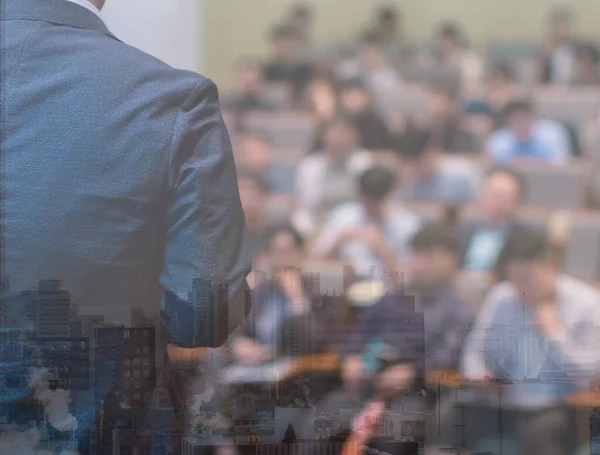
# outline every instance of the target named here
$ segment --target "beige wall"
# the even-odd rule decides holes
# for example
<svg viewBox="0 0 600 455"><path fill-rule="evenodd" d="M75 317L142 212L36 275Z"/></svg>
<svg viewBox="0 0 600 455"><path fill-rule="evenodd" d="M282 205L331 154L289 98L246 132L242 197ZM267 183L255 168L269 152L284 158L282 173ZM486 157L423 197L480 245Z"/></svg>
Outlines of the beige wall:
<svg viewBox="0 0 600 455"><path fill-rule="evenodd" d="M584 35L600 36L600 0L566 0L562 2L554 0L397 0L388 2L399 5L404 12L407 34L413 39L425 39L440 20L452 19L462 22L470 40L475 46L480 46L493 37L541 38L544 18L548 11L556 5L567 4L579 15L578 28ZM207 75L223 86L232 82L235 64L241 57L266 55L268 49L267 45L268 31L293 1L289 0L204 0L204 37L205 49L203 66ZM373 8L383 2L376 0L311 0L318 15L315 27L315 36L319 41L336 42L347 40L371 17Z"/></svg>

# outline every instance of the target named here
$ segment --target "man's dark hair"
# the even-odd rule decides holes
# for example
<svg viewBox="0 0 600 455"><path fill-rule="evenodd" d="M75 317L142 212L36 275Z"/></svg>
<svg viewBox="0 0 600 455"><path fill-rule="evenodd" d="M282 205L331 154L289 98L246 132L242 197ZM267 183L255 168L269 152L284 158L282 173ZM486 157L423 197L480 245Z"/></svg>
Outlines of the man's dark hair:
<svg viewBox="0 0 600 455"><path fill-rule="evenodd" d="M568 7L564 6L560 7L554 9L549 15L550 21L554 22L561 21L572 21L574 18L572 11Z"/></svg>
<svg viewBox="0 0 600 455"><path fill-rule="evenodd" d="M388 168L378 165L370 168L363 172L359 179L359 191L361 196L364 197L381 201L389 195L396 185L396 177L394 172Z"/></svg>
<svg viewBox="0 0 600 455"><path fill-rule="evenodd" d="M375 32L371 31L369 31L364 34L361 41L361 45L366 46L375 46L380 47L381 45L380 37Z"/></svg>
<svg viewBox="0 0 600 455"><path fill-rule="evenodd" d="M297 34L296 30L292 27L288 25L278 25L272 30L271 37L273 41L281 39L297 38Z"/></svg>
<svg viewBox="0 0 600 455"><path fill-rule="evenodd" d="M451 227L443 223L428 223L423 226L413 237L411 241L411 246L412 250L418 252L431 250L435 248L440 248L457 255L459 250L458 244L455 232Z"/></svg>
<svg viewBox="0 0 600 455"><path fill-rule="evenodd" d="M493 167L486 172L485 179L486 181L498 175L504 175L512 179L517 186L520 198L522 200L526 197L527 193L527 184L525 179L522 173L515 169L504 167L497 166L499 167Z"/></svg>
<svg viewBox="0 0 600 455"><path fill-rule="evenodd" d="M394 147L397 154L401 159L414 161L413 160L420 160L429 148L431 141L431 134L428 130L415 128L408 128L405 132L396 142L395 147Z"/></svg>
<svg viewBox="0 0 600 455"><path fill-rule="evenodd" d="M246 180L250 182L256 186L260 190L265 193L271 193L271 188L266 178L260 174L252 172L246 172L242 170L238 172L238 181Z"/></svg>
<svg viewBox="0 0 600 455"><path fill-rule="evenodd" d="M283 233L288 234L292 237L294 242L294 246L298 249L303 250L305 246L305 239L298 231L295 227L290 224L284 224L271 225L265 232L263 236L262 243L262 249L265 251L269 250L272 242L276 236Z"/></svg>
<svg viewBox="0 0 600 455"><path fill-rule="evenodd" d="M537 229L527 226L515 226L510 232L503 248L500 253L495 266L495 271L496 277L500 280L506 279L506 269L509 264L516 261L535 261L549 259L550 245L546 233L541 229Z"/></svg>
<svg viewBox="0 0 600 455"><path fill-rule="evenodd" d="M310 20L313 16L313 12L312 8L308 5L304 3L296 3L291 9L291 17L295 18L299 18L305 20Z"/></svg>
<svg viewBox="0 0 600 455"><path fill-rule="evenodd" d="M512 115L518 113L532 114L536 111L533 102L528 99L521 99L519 100L515 100L508 103L505 107L503 111L504 118L507 118Z"/></svg>
<svg viewBox="0 0 600 455"><path fill-rule="evenodd" d="M428 88L431 92L440 93L447 97L453 101L458 101L460 97L460 91L459 86L456 82L444 77L436 77L428 84Z"/></svg>
<svg viewBox="0 0 600 455"><path fill-rule="evenodd" d="M377 16L380 22L395 22L399 15L398 10L392 6L382 6L379 10Z"/></svg>
<svg viewBox="0 0 600 455"><path fill-rule="evenodd" d="M445 22L440 25L439 30L439 34L442 38L446 38L451 39L459 43L462 41L462 33L458 25L454 23L449 22Z"/></svg>
<svg viewBox="0 0 600 455"><path fill-rule="evenodd" d="M513 67L510 63L506 62L497 62L492 66L491 70L491 74L499 75L505 79L509 81L515 81L515 72Z"/></svg>
<svg viewBox="0 0 600 455"><path fill-rule="evenodd" d="M347 126L358 133L359 131L355 122L350 116L342 114L339 114L330 119L329 119L322 124L321 131L326 132L334 126L340 124L346 125Z"/></svg>

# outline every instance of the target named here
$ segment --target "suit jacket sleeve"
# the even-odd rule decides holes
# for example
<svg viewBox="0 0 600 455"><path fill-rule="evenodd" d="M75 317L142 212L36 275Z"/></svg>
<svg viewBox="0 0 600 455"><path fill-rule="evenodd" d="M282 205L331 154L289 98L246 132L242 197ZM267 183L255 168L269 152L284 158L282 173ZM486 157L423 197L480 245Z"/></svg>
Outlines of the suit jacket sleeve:
<svg viewBox="0 0 600 455"><path fill-rule="evenodd" d="M249 295L246 278L251 268L250 251L244 216L241 205L231 143L220 110L216 85L204 78L190 93L179 109L174 126L169 172L165 258L161 281L166 291L174 292L179 298L180 305L188 305L189 322L179 316L177 332L191 331L191 345L181 347L220 346L225 342L230 333L242 323L250 310Z"/></svg>

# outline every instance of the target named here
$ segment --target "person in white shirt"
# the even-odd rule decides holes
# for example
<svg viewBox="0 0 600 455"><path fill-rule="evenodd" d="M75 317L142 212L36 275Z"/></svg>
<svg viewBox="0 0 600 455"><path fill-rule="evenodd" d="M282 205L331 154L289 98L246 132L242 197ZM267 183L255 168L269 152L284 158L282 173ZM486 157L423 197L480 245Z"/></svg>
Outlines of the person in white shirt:
<svg viewBox="0 0 600 455"><path fill-rule="evenodd" d="M319 226L326 215L333 209L343 203L353 200L356 193L356 179L358 175L372 164L372 157L370 152L359 148L359 134L354 123L350 118L340 116L332 119L325 124L322 131L323 137L323 149L303 159L298 166L296 179L296 207L292 217L295 227L305 235L309 235Z"/></svg>
<svg viewBox="0 0 600 455"><path fill-rule="evenodd" d="M504 453L558 455L575 453L574 414L568 402L573 393L584 391L600 374L600 352L597 335L600 325L600 291L561 273L544 232L528 228L512 230L496 266L496 274L501 282L489 292L465 345L462 367L465 378L472 381L500 380L508 383L503 390L500 406L505 424L501 435L490 434L491 428L475 428L475 450L496 452L499 444L498 438L505 438ZM486 406L473 414L473 426L479 423L489 426L490 421L483 422ZM483 381L480 397L498 394ZM498 419L498 411L492 410L492 419Z"/></svg>
<svg viewBox="0 0 600 455"><path fill-rule="evenodd" d="M568 133L565 127L556 121L539 118L536 113L533 104L527 100L518 100L510 102L505 108L504 115L506 126L492 133L487 145L487 153L490 159L496 164L510 164L514 159L550 163L559 165L565 163L572 156L572 149Z"/></svg>
<svg viewBox="0 0 600 455"><path fill-rule="evenodd" d="M358 200L341 205L330 214L316 241L313 253L318 258L339 258L353 266L358 276L374 275L373 278L382 279L395 276L402 268L402 262L408 254L410 240L420 226L420 220L418 216L396 204L391 204L390 197L396 186L396 176L393 170L380 166L374 166L364 172L359 179L359 195ZM390 283L396 285L400 283Z"/></svg>

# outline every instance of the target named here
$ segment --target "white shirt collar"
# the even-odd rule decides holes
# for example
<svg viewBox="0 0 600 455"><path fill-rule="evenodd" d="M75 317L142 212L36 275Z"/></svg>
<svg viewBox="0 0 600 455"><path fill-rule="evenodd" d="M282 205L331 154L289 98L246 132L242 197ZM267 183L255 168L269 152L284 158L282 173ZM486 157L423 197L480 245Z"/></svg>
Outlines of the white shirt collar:
<svg viewBox="0 0 600 455"><path fill-rule="evenodd" d="M100 10L97 7L87 0L65 0L76 4L77 4L87 9L92 12L98 17L102 20L103 20Z"/></svg>

